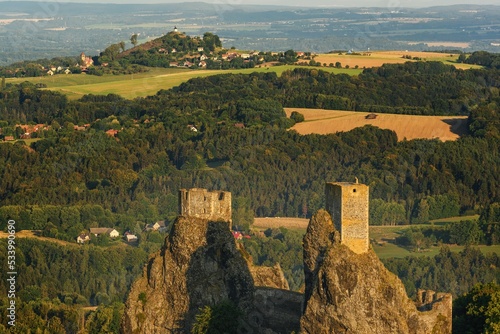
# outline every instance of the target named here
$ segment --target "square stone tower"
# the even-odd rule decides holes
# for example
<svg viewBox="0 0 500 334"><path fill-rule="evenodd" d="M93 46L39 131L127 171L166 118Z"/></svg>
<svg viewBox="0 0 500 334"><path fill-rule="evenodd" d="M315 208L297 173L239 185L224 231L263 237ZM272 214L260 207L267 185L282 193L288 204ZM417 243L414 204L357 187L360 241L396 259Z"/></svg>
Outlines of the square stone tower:
<svg viewBox="0 0 500 334"><path fill-rule="evenodd" d="M326 183L325 193L326 197L326 209L331 215L335 228L340 232L341 238L341 243L347 246L356 253L360 254L368 251L369 247L369 234L368 230L369 212L369 186L357 183L340 182L334 183Z"/></svg>
<svg viewBox="0 0 500 334"><path fill-rule="evenodd" d="M180 189L179 194L179 214L183 216L205 219L213 221L225 221L229 222L231 228L231 218L232 214L231 207L231 193L223 191L208 191L207 189L195 188L190 189Z"/></svg>

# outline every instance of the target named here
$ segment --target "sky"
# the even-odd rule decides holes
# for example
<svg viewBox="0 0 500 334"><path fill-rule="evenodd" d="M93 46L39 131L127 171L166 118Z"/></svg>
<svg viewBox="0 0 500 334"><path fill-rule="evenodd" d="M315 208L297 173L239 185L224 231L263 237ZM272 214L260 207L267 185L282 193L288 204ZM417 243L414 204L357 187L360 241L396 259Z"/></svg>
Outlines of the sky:
<svg viewBox="0 0 500 334"><path fill-rule="evenodd" d="M488 5L500 5L500 0L410 0L322 0L310 0L306 1L296 0L166 0L77 0L37 0L45 2L57 2L61 3L65 2L80 3L114 3L129 4L152 3L170 3L193 2L193 1L211 3L231 5L245 4L288 5L315 6L338 7L378 7L395 9L405 7L425 7L461 4Z"/></svg>

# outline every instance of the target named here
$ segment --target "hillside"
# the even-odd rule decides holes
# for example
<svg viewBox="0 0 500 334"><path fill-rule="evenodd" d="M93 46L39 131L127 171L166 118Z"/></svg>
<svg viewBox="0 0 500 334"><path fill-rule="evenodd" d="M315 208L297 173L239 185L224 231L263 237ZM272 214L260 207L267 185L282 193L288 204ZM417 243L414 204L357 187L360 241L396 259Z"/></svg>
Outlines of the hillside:
<svg viewBox="0 0 500 334"><path fill-rule="evenodd" d="M467 133L467 116L422 116L390 114L376 114L376 119L367 119L366 117L373 113L317 109L295 108L284 108L289 117L293 111L297 111L304 115L305 121L294 125L292 129L301 134L325 134L350 131L350 130L367 125L372 125L383 129L387 129L395 131L399 141L417 139L438 139L442 141L455 140Z"/></svg>

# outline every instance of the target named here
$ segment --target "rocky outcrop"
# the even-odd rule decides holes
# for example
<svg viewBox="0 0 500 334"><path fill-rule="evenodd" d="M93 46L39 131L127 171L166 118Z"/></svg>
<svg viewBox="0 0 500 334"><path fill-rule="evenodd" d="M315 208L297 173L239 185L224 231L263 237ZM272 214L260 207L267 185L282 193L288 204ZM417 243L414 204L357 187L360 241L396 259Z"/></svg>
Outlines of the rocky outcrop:
<svg viewBox="0 0 500 334"><path fill-rule="evenodd" d="M181 216L174 223L171 231L161 251L151 256L141 278L133 284L127 302L122 324L122 333L189 333L200 309L206 305L211 306L230 301L244 313L239 324L242 333L289 333L294 330L298 329L301 309L301 298L298 303L297 294L286 290L266 291L256 289L256 286L268 286L274 288L289 288L279 265L272 268L260 268L249 264L242 251L236 244L233 236L230 231L228 222L212 222L207 220ZM286 327L281 326L286 318Z"/></svg>
<svg viewBox="0 0 500 334"><path fill-rule="evenodd" d="M386 269L372 250L362 254L356 254L344 245L340 244L338 235L333 226L330 215L321 209L311 220L304 238L304 262L306 278L305 299L305 307L301 322L302 333L391 333L412 334L423 333L446 334L451 333L451 295L443 294L429 302L419 311L414 303L407 297L405 289L400 279Z"/></svg>
<svg viewBox="0 0 500 334"><path fill-rule="evenodd" d="M254 286L252 277L243 258L237 249L232 235L226 222L211 222L202 219L186 218L181 216L175 222L162 250L150 258L142 277L134 283L128 298L122 326L123 333L185 333L189 332L198 309L206 305L214 305L229 300L242 310L248 311L253 309L253 300Z"/></svg>
<svg viewBox="0 0 500 334"><path fill-rule="evenodd" d="M400 280L386 269L372 250L358 255L341 243L328 212L321 210L311 218L304 240L305 294L291 292L279 265L269 268L253 266L251 257L241 245L237 245L230 231L228 222L213 222L203 219L181 216L175 221L162 249L150 257L142 277L134 283L126 303L121 332L126 333L189 333L200 309L205 306L213 306L229 301L244 313L238 323L238 333L286 333L297 332L314 334L331 333L385 333L418 334L422 333L451 334L451 295L425 291L419 292L417 305L408 298Z"/></svg>

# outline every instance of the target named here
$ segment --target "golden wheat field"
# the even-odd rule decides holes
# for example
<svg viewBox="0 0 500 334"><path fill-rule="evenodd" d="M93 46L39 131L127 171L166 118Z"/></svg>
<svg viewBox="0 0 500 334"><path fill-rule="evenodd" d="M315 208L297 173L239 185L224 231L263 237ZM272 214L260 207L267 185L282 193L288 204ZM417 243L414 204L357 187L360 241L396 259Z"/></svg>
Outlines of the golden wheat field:
<svg viewBox="0 0 500 334"><path fill-rule="evenodd" d="M310 219L300 218L274 217L266 217L264 218L254 218L254 222L252 227L261 229L274 228L284 227L290 229L306 229Z"/></svg>
<svg viewBox="0 0 500 334"><path fill-rule="evenodd" d="M326 134L349 131L355 128L367 125L372 125L384 129L389 129L395 131L399 141L403 140L420 139L439 139L443 141L456 140L468 130L466 126L467 120L467 116L421 116L389 114L376 113L376 119L366 119L368 112L359 112L316 109L292 108L285 108L288 117L292 111L296 111L304 115L305 121L295 125L292 129L301 134Z"/></svg>
<svg viewBox="0 0 500 334"><path fill-rule="evenodd" d="M433 52L401 51L366 51L364 52L357 52L360 54L338 54L334 53L326 54L319 54L314 57L315 61L327 65L331 64L335 65L336 62L340 62L343 68L347 65L351 68L357 67L362 68L379 67L386 63L404 63L411 60L402 57L407 56L413 58L417 58L428 61L440 61L445 64L452 65L458 68L464 69L476 68L480 66L457 63L458 54L449 54Z"/></svg>

